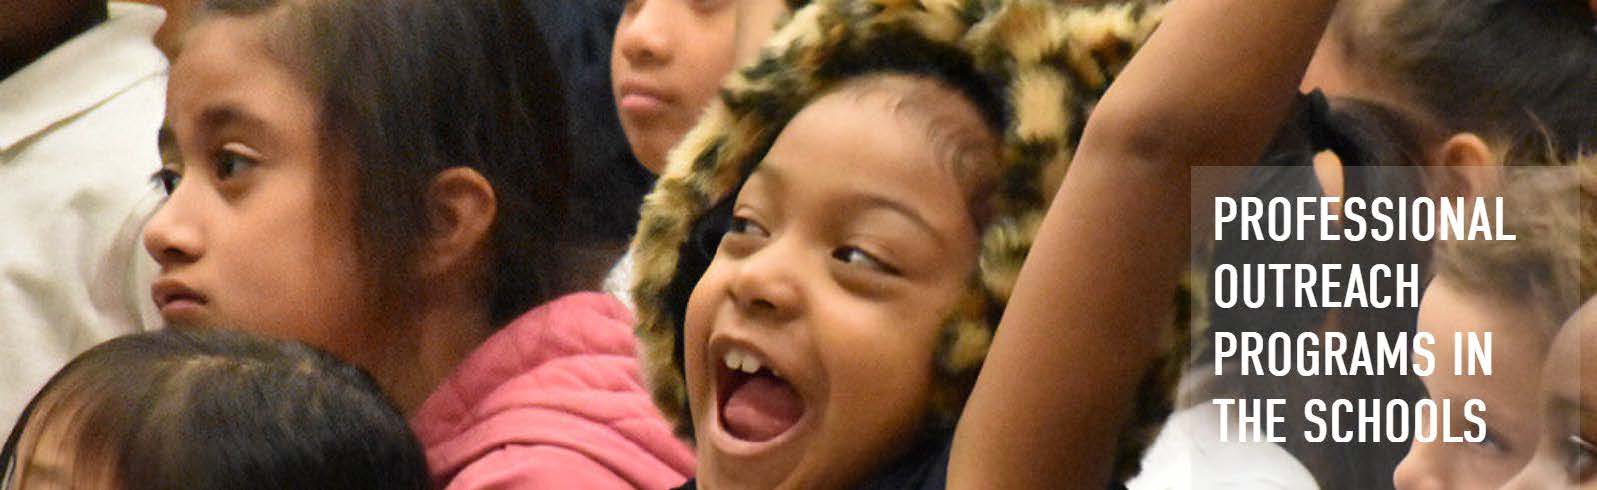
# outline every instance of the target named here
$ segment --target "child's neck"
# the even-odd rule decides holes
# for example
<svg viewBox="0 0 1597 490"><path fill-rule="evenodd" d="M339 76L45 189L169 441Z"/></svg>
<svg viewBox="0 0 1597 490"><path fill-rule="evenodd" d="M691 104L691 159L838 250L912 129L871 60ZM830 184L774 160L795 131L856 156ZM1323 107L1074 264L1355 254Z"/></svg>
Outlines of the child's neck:
<svg viewBox="0 0 1597 490"><path fill-rule="evenodd" d="M373 353L375 358L366 364L370 373L395 405L406 417L410 417L454 369L457 365L486 340L494 331L488 312L482 305L459 302L451 307L421 308L413 323L390 332L403 338L388 340L388 349Z"/></svg>

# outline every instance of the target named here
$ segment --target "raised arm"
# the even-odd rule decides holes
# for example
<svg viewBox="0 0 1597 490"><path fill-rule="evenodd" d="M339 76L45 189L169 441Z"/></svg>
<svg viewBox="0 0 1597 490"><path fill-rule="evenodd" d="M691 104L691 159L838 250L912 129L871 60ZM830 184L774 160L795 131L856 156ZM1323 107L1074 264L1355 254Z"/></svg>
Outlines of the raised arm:
<svg viewBox="0 0 1597 490"><path fill-rule="evenodd" d="M1104 488L1109 477L1117 440L1130 413L1138 382L1160 350L1157 332L1172 319L1171 301L1187 249L1189 165L1243 165L1255 162L1291 106L1296 88L1333 7L1335 0L1179 0L1170 5L1162 25L1133 59L1094 110L1068 174L1051 207L1016 284L976 386L957 429L949 467L949 488Z"/></svg>

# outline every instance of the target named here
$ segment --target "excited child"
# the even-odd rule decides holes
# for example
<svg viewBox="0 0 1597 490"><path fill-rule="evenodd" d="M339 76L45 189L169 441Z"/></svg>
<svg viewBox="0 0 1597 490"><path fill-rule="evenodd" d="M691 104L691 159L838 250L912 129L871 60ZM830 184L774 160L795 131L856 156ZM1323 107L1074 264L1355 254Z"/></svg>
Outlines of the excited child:
<svg viewBox="0 0 1597 490"><path fill-rule="evenodd" d="M1185 347L1184 328L1169 336L1170 302L1181 267L1188 164L1255 161L1284 114L1330 8L1329 1L1250 9L1262 15L1242 21L1227 13L1245 2L1180 3L1084 124L1085 111L1151 30L1156 16L1148 6L1065 7L1049 2L820 1L795 13L756 62L729 81L722 100L687 137L646 203L634 247L640 336L655 401L699 449L698 483L708 487L1058 488L1062 481L1089 489L1134 473L1138 453L1168 411L1175 346ZM1057 197L1049 204L1081 134L1083 144ZM1227 131L1214 131L1214 119L1228 122ZM1035 236L1038 254L1025 258Z"/></svg>

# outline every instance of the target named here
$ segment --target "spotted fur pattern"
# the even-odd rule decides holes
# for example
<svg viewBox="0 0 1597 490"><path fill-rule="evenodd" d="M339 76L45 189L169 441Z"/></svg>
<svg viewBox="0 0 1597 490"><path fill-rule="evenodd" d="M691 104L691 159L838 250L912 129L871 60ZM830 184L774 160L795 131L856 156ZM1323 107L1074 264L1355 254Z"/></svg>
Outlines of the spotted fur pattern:
<svg viewBox="0 0 1597 490"><path fill-rule="evenodd" d="M968 290L947 320L939 353L933 411L945 425L954 421L971 389L1021 265L1079 139L1087 111L1158 23L1160 5L1143 3L1066 7L1046 0L817 0L796 11L763 48L758 60L734 74L725 82L720 103L707 110L700 122L668 156L668 166L643 204L639 227L631 249L635 261L633 290L645 378L657 405L683 436L691 435L680 336L686 293L703 273L703 250L693 250L692 235L700 219L732 194L762 158L786 123L805 105L847 78L860 75L848 66L864 54L901 57L917 64L962 63L978 71L1003 101L1004 134L997 189L988 205L994 217L982 231L979 264ZM1171 408L1180 361L1174 351L1145 379L1132 423L1117 453L1117 478L1128 477ZM1177 325L1169 345L1185 348L1185 323Z"/></svg>

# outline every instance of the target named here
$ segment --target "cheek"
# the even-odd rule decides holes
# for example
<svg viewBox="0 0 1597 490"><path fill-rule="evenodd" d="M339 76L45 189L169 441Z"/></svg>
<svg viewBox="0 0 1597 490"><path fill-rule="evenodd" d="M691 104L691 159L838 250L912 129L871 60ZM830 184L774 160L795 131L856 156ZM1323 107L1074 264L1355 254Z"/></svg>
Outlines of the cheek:
<svg viewBox="0 0 1597 490"><path fill-rule="evenodd" d="M365 287L351 221L347 218L317 215L317 200L279 201L280 206L259 208L250 216L241 215L227 245L227 273L216 286L233 292L232 317L238 321L238 328L304 341L339 354L350 351L350 338L365 328L358 320L363 317L370 294L362 294Z"/></svg>
<svg viewBox="0 0 1597 490"><path fill-rule="evenodd" d="M735 60L734 25L730 21L698 38L690 45L685 45L680 54L681 58L678 67L688 82L684 87L684 95L691 103L694 110L703 109L717 94L722 80L731 73ZM695 111L693 116L696 121L698 115Z"/></svg>
<svg viewBox="0 0 1597 490"><path fill-rule="evenodd" d="M854 422L843 424L852 427L879 427L877 434L887 441L910 435L928 409L937 327L921 322L894 321L894 315L873 315L862 313L853 315L844 314L832 317L828 323L839 326L854 323L853 327L827 328L817 335L816 344L827 374L830 402L827 416L853 418ZM875 320L862 325L861 319Z"/></svg>
<svg viewBox="0 0 1597 490"><path fill-rule="evenodd" d="M912 444L929 410L932 369L933 336L907 329L903 321L893 322L885 316L849 315L841 308L830 319L830 326L816 333L814 345L824 367L827 397L820 436L811 452L820 457L816 463L828 474L842 479L860 478L873 473ZM873 325L858 325L863 318L880 320ZM861 328L836 328L850 321Z"/></svg>
<svg viewBox="0 0 1597 490"><path fill-rule="evenodd" d="M715 261L700 279L690 294L684 317L684 322L682 331L684 347L684 365L690 403L695 410L706 405L700 402L699 398L708 394L706 354L707 340L712 331L715 318L715 312L720 302L717 298L725 298L718 292L724 289L724 276L721 272L720 261Z"/></svg>

